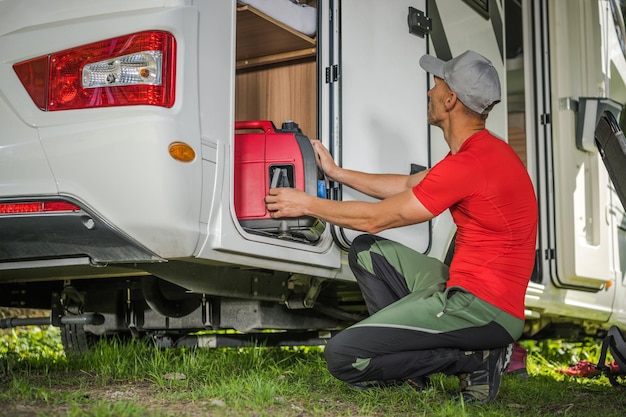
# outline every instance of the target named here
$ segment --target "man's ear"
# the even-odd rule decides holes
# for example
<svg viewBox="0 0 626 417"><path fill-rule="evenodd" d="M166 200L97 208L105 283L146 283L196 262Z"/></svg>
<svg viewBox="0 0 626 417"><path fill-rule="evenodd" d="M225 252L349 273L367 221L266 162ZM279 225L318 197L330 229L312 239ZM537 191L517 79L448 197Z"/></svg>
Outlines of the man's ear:
<svg viewBox="0 0 626 417"><path fill-rule="evenodd" d="M455 106L457 102L458 98L455 92L451 91L449 91L448 96L445 101L445 106L448 111L455 107Z"/></svg>

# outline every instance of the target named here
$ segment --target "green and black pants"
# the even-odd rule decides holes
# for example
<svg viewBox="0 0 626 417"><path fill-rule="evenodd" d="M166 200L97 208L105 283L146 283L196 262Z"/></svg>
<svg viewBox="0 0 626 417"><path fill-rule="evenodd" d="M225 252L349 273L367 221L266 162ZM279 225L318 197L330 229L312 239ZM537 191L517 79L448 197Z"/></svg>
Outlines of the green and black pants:
<svg viewBox="0 0 626 417"><path fill-rule="evenodd" d="M349 263L363 294L370 316L334 336L324 349L329 371L337 378L350 383L368 381L386 381L416 378L439 372L451 375L475 371L482 361L482 356L473 352L502 347L511 343L522 334L523 321L478 298L459 287L445 288L448 277L448 267L438 260L422 254L395 242L371 235L362 235L354 240L349 255Z"/></svg>

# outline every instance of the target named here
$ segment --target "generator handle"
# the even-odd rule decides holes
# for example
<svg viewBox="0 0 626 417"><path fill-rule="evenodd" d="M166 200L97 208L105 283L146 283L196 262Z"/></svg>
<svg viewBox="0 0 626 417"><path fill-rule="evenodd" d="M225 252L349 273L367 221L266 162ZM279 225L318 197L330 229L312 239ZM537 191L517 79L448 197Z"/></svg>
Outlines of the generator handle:
<svg viewBox="0 0 626 417"><path fill-rule="evenodd" d="M235 130L257 129L262 130L266 133L275 133L275 127L272 121L266 120L251 120L247 121L235 121Z"/></svg>

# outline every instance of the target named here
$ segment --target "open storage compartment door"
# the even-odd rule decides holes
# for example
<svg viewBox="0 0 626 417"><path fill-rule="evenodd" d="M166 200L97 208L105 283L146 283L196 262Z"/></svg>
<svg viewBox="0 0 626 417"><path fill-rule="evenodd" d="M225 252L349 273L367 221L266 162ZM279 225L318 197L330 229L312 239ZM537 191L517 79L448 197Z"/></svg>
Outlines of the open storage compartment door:
<svg viewBox="0 0 626 417"><path fill-rule="evenodd" d="M419 66L419 59L426 51L426 37L410 33L407 21L410 6L425 13L425 0L342 0L340 11L341 26L340 42L341 122L341 143L334 156L345 168L373 173L387 173L410 174L411 164L429 166L428 128L427 121L427 75ZM422 253L428 251L430 242L429 223L384 231L380 235L404 244ZM347 187L342 187L341 200L371 200L370 198ZM350 242L359 233L345 229L335 232Z"/></svg>
<svg viewBox="0 0 626 417"><path fill-rule="evenodd" d="M233 0L226 6L219 2L219 9L230 8L228 17L232 27L221 32L231 34L228 60L223 56L219 57L220 68L229 67L230 106L226 106L229 100L223 100L223 106L230 110L230 117L220 121L221 126L228 122L230 135L226 138L221 136L215 145L216 191L211 201L211 216L208 222L208 235L199 252L200 258L252 267L293 272L306 270L319 276L334 276L340 265L340 251L334 247L330 233L325 231L324 224L313 218L271 220L265 208L264 197L275 179L277 186L295 187L310 193L316 193L318 172L314 154L309 139L317 136L317 37L304 34L293 28L289 23L270 16L274 11L294 5L288 0L266 2L273 8L265 13L248 4L242 4ZM223 24L226 17L211 18ZM318 2L310 1L313 11Z"/></svg>

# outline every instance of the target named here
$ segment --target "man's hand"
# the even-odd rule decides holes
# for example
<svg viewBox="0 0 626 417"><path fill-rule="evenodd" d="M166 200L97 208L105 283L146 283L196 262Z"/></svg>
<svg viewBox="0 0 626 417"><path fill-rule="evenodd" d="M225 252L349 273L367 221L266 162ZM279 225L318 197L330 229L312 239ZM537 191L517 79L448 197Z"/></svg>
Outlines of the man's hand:
<svg viewBox="0 0 626 417"><path fill-rule="evenodd" d="M317 157L316 160L319 167L326 175L330 180L338 180L335 176L339 168L335 163L332 157L329 152L324 146L321 141L316 139L312 139L311 142L312 145Z"/></svg>
<svg viewBox="0 0 626 417"><path fill-rule="evenodd" d="M272 218L293 218L303 216L307 214L306 207L311 197L307 194L300 190L292 188L271 188L268 194L265 198L266 207Z"/></svg>

